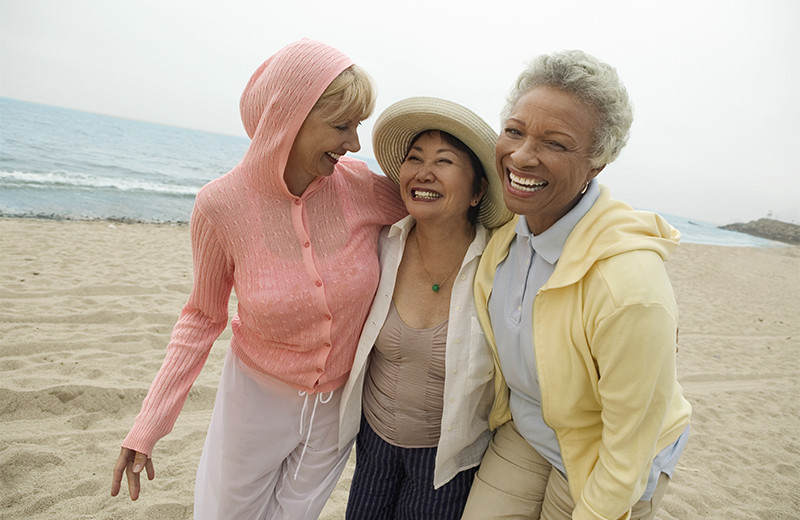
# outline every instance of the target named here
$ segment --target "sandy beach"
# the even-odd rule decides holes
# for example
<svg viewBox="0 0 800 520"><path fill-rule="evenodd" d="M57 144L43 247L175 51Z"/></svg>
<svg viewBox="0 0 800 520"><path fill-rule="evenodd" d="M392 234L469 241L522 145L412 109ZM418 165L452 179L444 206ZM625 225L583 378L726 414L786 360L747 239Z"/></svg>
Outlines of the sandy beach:
<svg viewBox="0 0 800 520"><path fill-rule="evenodd" d="M230 333L221 335L171 434L158 443L154 455L156 480L144 482L141 499L132 503L124 491L116 498L109 496L111 473L122 441L163 358L168 336L191 287L191 255L187 226L0 218L0 511L5 520L84 519L191 519L195 473ZM744 248L684 244L667 262L681 312L678 371L686 395L694 407L691 438L657 518L661 520L708 519L800 519L800 330L800 246ZM321 518L343 519L353 458Z"/></svg>

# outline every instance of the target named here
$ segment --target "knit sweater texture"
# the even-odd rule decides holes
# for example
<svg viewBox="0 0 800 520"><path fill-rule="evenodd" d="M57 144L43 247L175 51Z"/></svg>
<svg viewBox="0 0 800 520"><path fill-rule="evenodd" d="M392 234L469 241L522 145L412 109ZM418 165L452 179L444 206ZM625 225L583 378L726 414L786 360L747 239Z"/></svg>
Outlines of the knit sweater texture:
<svg viewBox="0 0 800 520"><path fill-rule="evenodd" d="M231 322L232 336L230 347L238 358L257 373L279 380L303 392L327 392L341 387L347 380L360 334L379 280L377 244L381 228L402 218L406 213L395 183L374 173L361 161L341 156L332 176L315 178L300 197L290 194L282 175L293 143L303 121L332 80L353 62L338 50L308 39L290 44L264 62L252 76L241 98L240 109L244 126L252 141L242 161L231 171L203 187L196 198L190 227L193 255L193 288L172 333L165 359L122 446L150 455L157 440L169 433L216 339L227 326L230 291L235 290L238 302L237 312Z"/></svg>

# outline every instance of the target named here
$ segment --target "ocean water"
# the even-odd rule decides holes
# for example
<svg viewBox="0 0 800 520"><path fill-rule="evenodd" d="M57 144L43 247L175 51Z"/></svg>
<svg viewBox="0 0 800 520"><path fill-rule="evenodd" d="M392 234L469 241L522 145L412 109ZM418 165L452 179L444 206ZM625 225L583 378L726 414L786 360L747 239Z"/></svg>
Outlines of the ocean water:
<svg viewBox="0 0 800 520"><path fill-rule="evenodd" d="M249 139L106 116L0 97L0 216L64 219L103 219L176 223L188 222L196 193L204 184L228 171L241 159L249 144ZM774 246L780 243L736 232L720 229L710 224L665 213L664 218L681 231L683 242L733 246ZM377 162L372 157L359 157L367 162L374 171L379 171Z"/></svg>

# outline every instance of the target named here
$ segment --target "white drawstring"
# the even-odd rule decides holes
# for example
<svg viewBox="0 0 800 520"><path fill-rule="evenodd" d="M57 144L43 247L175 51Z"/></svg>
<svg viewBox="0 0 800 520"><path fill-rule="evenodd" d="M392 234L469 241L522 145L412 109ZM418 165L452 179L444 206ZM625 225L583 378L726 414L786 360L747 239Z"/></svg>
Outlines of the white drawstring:
<svg viewBox="0 0 800 520"><path fill-rule="evenodd" d="M294 476L294 481L296 479L304 457L312 431L315 414L318 403L327 404L332 399L333 391L331 391L325 400L319 393L315 394L314 407L313 407L305 442L301 454ZM305 397L303 407L301 411L299 434L303 435L303 425L309 394L304 391L300 391L299 395Z"/></svg>
<svg viewBox="0 0 800 520"><path fill-rule="evenodd" d="M299 434L302 435L303 425L304 421L304 417L307 405L308 397L308 393L304 391L299 391L299 395L305 397L300 419Z"/></svg>

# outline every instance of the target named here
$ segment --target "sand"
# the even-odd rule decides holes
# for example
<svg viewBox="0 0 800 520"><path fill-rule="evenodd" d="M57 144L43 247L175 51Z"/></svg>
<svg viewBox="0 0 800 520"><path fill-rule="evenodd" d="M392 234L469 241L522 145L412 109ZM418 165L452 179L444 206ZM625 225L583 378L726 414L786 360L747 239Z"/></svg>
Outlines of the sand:
<svg viewBox="0 0 800 520"><path fill-rule="evenodd" d="M120 445L162 360L169 333L191 288L191 257L187 226L10 219L0 219L0 515L4 519L191 519L194 477L230 332L220 337L172 432L155 447L156 480L144 482L141 499L134 503L126 496L110 497L111 473ZM667 263L681 311L679 376L694 410L690 440L657 519L800 519L800 266L800 247L742 248L685 244ZM321 518L342 519L353 458Z"/></svg>

